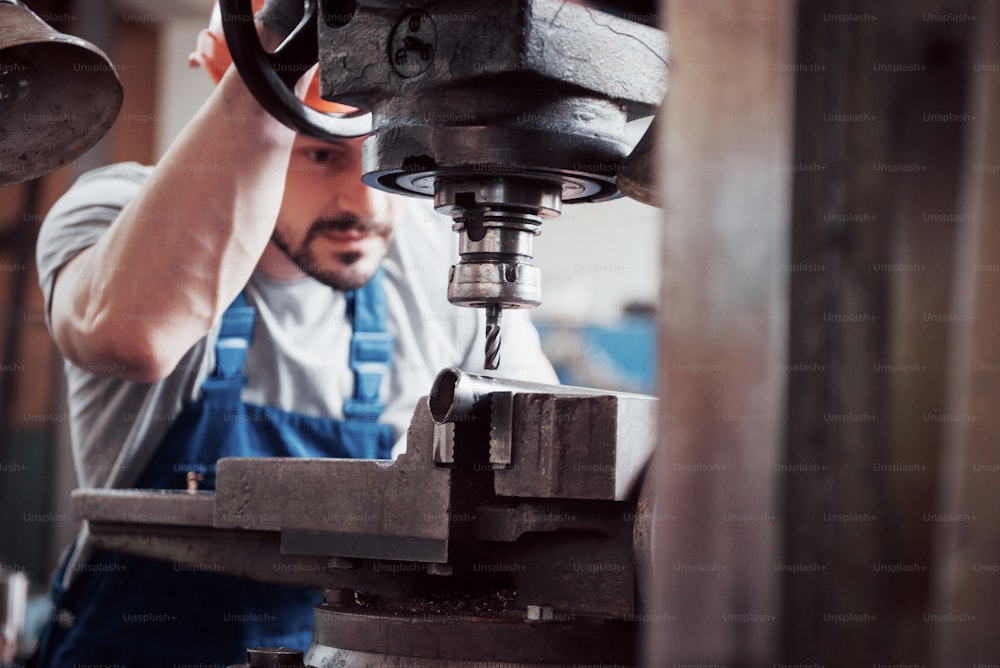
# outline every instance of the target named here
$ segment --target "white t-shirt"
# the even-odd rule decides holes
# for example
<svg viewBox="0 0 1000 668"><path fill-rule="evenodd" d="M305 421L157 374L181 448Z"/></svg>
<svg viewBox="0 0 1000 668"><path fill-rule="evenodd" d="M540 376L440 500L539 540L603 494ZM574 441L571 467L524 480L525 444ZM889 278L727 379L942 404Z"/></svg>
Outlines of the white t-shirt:
<svg viewBox="0 0 1000 668"><path fill-rule="evenodd" d="M405 433L418 400L429 392L436 374L451 365L470 372L482 372L486 317L480 309L458 308L447 301L448 267L457 260L457 239L449 220L416 200L397 224L383 267L389 331L396 338L392 365L382 384L381 397L387 406L381 421L392 426L397 440L394 455L405 449ZM313 416L343 418L343 400L352 396L354 377L347 360L352 327L345 317L345 295L309 278L292 281L276 281L257 269L246 288L248 299L259 311L244 371L249 380L241 395L244 401ZM217 326L182 358L176 369L166 379L150 384L121 380L108 375L114 368L81 368L66 362L71 432L77 477L82 488L121 488L133 485L184 404L199 399L202 382L213 368ZM151 168L131 162L86 173L53 207L42 226L37 245L39 275L48 314L56 271L79 252L97 241L150 175ZM520 378L534 371L530 365L542 357L537 333L525 311L510 311L503 318L503 360L497 375ZM171 219L162 224L185 224Z"/></svg>

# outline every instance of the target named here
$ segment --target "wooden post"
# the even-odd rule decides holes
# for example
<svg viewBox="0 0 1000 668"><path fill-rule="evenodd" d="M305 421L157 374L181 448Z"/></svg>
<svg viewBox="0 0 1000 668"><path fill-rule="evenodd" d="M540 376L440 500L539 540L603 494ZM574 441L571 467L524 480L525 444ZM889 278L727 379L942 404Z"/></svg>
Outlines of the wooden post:
<svg viewBox="0 0 1000 668"><path fill-rule="evenodd" d="M983 666L1000 664L1000 642L996 639L1000 620L1000 411L1000 198L1000 10L995 2L978 2L976 48L972 59L969 114L976 116L967 133L966 152L954 168L964 177L959 209L966 213L959 222L960 242L955 264L956 276L952 313L949 398L942 451L941 503L931 518L937 540L934 596L927 625L938 629L934 637L934 664L944 666Z"/></svg>
<svg viewBox="0 0 1000 668"><path fill-rule="evenodd" d="M945 508L993 519L1000 493L988 466L1000 425L984 417L1000 396L993 368L1000 363L996 316L1000 273L974 269L997 265L997 174L975 164L997 166L997 74L976 74L975 65L997 66L997 9L969 0L941 5L931 0L888 0L864 5L843 0L797 2L672 2L669 6L670 82L663 120L664 280L661 350L662 436L655 462L654 582L646 665L723 664L728 666L930 664L935 647L944 667L999 660L987 647L999 608L987 598L983 572L1000 562L1000 534L992 525L946 521L938 494L945 479ZM942 611L979 612L993 623L950 625ZM959 339L951 339L956 317L976 313ZM983 48L975 58L969 48L975 32L988 32ZM976 415L976 421L949 422L950 415ZM960 240L968 246L957 261L953 252ZM942 535L953 552L933 546ZM974 109L968 103L970 89L979 92ZM960 301L952 298L957 268Z"/></svg>
<svg viewBox="0 0 1000 668"><path fill-rule="evenodd" d="M790 375L785 464L807 463L812 469L789 469L783 480L785 508L784 562L804 567L783 576L783 661L837 665L906 664L927 662L929 641L938 627L925 623L932 569L932 527L924 517L935 508L945 396L947 328L957 213L958 171L966 123L965 84L969 74L970 5L959 3L944 14L934 2L899 0L865 8L835 0L800 4L798 61L818 66L797 80L796 163L819 166L817 171L796 174L792 265L810 269L793 275L790 362L803 372Z"/></svg>
<svg viewBox="0 0 1000 668"><path fill-rule="evenodd" d="M794 7L790 0L669 2L667 23L671 37L670 82L662 121L665 220L661 366L662 407L660 444L654 474L660 492L653 511L654 601L648 612L646 666L664 666L717 662L728 666L769 665L780 628L773 568L780 520L773 483L783 421L789 272L784 269L788 256L791 192Z"/></svg>

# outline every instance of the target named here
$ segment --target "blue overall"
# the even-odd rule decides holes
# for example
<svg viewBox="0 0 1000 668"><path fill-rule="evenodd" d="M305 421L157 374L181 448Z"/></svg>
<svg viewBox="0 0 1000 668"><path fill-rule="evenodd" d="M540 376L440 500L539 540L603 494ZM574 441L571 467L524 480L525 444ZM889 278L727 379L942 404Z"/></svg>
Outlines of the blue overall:
<svg viewBox="0 0 1000 668"><path fill-rule="evenodd" d="M68 591L59 586L67 563L58 572L52 596L57 610L42 639L37 665L46 668L65 668L77 665L113 665L131 668L170 668L183 664L224 666L245 661L247 647L284 645L305 650L311 641L313 608L320 600L315 591L249 581L218 574L213 564L181 565L99 551L79 569ZM394 340L386 331L386 313L381 270L365 287L347 294L347 318L354 324L349 358L355 381L353 397L344 403L345 420L318 418L242 402L241 391L246 382L243 367L257 314L241 294L224 314L216 349L216 369L204 382L201 400L184 407L137 483L137 488L184 489L188 472L202 473L199 489L215 489L215 463L222 457L282 456L356 458L389 458L393 441L391 427L377 422L385 406L378 400L381 380L390 363Z"/></svg>

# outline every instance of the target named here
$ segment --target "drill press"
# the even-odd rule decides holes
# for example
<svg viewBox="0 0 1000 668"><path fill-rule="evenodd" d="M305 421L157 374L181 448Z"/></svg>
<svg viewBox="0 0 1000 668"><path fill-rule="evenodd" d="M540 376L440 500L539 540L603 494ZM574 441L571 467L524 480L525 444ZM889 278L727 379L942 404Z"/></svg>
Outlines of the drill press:
<svg viewBox="0 0 1000 668"><path fill-rule="evenodd" d="M369 134L363 148L363 180L369 185L399 194L432 197L437 211L451 216L460 239L460 261L451 268L448 295L453 304L487 309L485 368L499 368L501 314L504 309L533 308L541 303L541 273L532 263L534 238L544 220L560 215L562 203L601 202L621 196L616 179L631 150L625 139L626 121L653 114L666 88L666 37L660 30L581 5L557 0L512 0L494 3L469 3L463 0L416 1L376 0L306 2L303 18L274 54L263 53L250 14L250 0L223 0L224 29L235 64L266 110L301 133L330 141ZM323 97L371 112L338 118L306 108L290 90L298 77L318 60Z"/></svg>
<svg viewBox="0 0 1000 668"><path fill-rule="evenodd" d="M175 493L141 490L82 490L74 493L75 512L88 520L95 547L188 564L210 564L231 575L323 590L324 602L315 608L313 645L304 653L275 648L253 648L248 666L423 668L527 668L531 666L636 665L642 586L650 570L654 511L643 483L658 414L654 397L480 377L446 368L413 414L404 455L393 461L239 458L220 460L215 492ZM532 265L532 241L544 220L558 215L563 203L602 201L619 196L618 175L630 152L623 136L627 120L651 113L664 95L666 39L660 31L572 3L537 0L468 5L458 0L408 3L368 0L308 3L301 23L272 55L261 51L247 0L223 0L223 18L235 64L268 112L300 132L331 141L368 134L363 151L363 180L390 192L433 198L436 210L451 216L459 236L460 261L451 268L448 297L453 303L487 309L486 367L499 366L499 320L503 309L534 307L541 301L540 271ZM370 112L341 117L325 116L299 103L292 91L295 80L318 59L323 96Z"/></svg>

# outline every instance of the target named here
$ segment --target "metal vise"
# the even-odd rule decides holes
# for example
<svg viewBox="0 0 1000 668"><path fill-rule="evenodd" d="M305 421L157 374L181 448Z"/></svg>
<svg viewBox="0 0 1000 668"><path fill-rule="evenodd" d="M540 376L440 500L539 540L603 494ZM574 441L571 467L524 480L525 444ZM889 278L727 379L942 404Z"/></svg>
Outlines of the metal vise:
<svg viewBox="0 0 1000 668"><path fill-rule="evenodd" d="M307 3L304 19L272 55L262 52L250 15L250 0L222 0L226 37L236 65L251 91L271 114L299 132L327 140L369 134L363 146L362 178L367 184L393 193L433 197L436 210L452 217L459 240L460 261L451 268L447 298L456 305L487 309L486 369L497 369L500 362L500 319L503 310L538 307L542 298L541 272L533 263L533 241L543 221L560 215L563 203L600 202L621 196L619 185L644 201L653 201L654 181L649 139L634 151L626 140L626 121L654 114L666 91L667 37L660 30L578 3L555 0L511 0L469 3L465 0L333 0ZM289 90L301 74L318 61L323 98L351 105L372 114L335 117L305 107Z"/></svg>
<svg viewBox="0 0 1000 668"><path fill-rule="evenodd" d="M87 521L95 547L181 563L257 580L325 590L325 602L316 608L313 644L305 655L305 666L406 666L411 668L488 666L569 666L580 662L629 665L636 661L637 573L648 558L646 509L638 504L642 473L655 442L655 397L501 380L448 369L440 373L428 399L417 406L407 436L407 452L394 461L370 460L234 458L219 461L216 492L169 492L142 490L78 490L73 493L74 512Z"/></svg>

